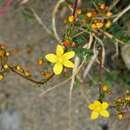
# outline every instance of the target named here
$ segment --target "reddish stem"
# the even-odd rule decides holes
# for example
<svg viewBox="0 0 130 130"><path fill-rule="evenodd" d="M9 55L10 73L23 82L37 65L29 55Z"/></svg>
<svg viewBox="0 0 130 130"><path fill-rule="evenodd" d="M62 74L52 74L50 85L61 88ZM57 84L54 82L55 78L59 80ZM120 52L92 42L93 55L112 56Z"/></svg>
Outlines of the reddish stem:
<svg viewBox="0 0 130 130"><path fill-rule="evenodd" d="M75 17L76 10L78 5L78 0L75 0L73 12L73 16Z"/></svg>

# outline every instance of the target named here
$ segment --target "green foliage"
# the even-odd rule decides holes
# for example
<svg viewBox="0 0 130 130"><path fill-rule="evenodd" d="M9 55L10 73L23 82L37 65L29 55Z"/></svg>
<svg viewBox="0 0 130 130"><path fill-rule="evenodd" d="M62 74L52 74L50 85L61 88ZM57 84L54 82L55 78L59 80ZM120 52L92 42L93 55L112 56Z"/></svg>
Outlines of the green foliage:
<svg viewBox="0 0 130 130"><path fill-rule="evenodd" d="M109 31L113 33L114 37L113 38L114 41L114 38L117 38L125 42L126 43L130 40L130 36L128 35L126 35L126 31L128 30L128 27L124 26L120 26L120 25L116 23L117 24L113 24L113 25Z"/></svg>
<svg viewBox="0 0 130 130"><path fill-rule="evenodd" d="M84 36L80 36L80 37L75 38L73 41L79 45L84 45L84 44L86 40Z"/></svg>
<svg viewBox="0 0 130 130"><path fill-rule="evenodd" d="M113 71L109 72L105 72L105 76L104 79L105 83L106 83L110 86L112 86L113 83L118 80L119 76L118 78L118 72L116 71Z"/></svg>
<svg viewBox="0 0 130 130"><path fill-rule="evenodd" d="M0 5L2 5L3 4L5 0L0 0Z"/></svg>
<svg viewBox="0 0 130 130"><path fill-rule="evenodd" d="M117 71L113 71L107 72L106 71L104 72L103 83L109 86L110 88L112 86L115 81L119 80L118 73ZM100 81L100 76L98 75L101 75L97 72L95 73L91 76L93 78L89 79L92 81L90 83L93 85L97 85Z"/></svg>
<svg viewBox="0 0 130 130"><path fill-rule="evenodd" d="M75 88L79 89L81 84L80 83L80 82L77 78L75 81Z"/></svg>
<svg viewBox="0 0 130 130"><path fill-rule="evenodd" d="M83 45L87 42L86 39L86 35L82 35L80 36L79 36L75 38L73 38L73 40L78 46L82 46Z"/></svg>
<svg viewBox="0 0 130 130"><path fill-rule="evenodd" d="M81 58L82 59L90 60L89 59L92 54L92 51L88 49L82 48L77 48L73 49L75 50L77 56Z"/></svg>
<svg viewBox="0 0 130 130"><path fill-rule="evenodd" d="M126 75L122 78L123 80L126 84L130 84L130 77L127 75Z"/></svg>
<svg viewBox="0 0 130 130"><path fill-rule="evenodd" d="M30 21L34 19L34 17L31 10L27 8L23 8L22 13L21 11L22 15L26 21Z"/></svg>
<svg viewBox="0 0 130 130"><path fill-rule="evenodd" d="M76 0L66 0L69 4L73 4L75 1Z"/></svg>

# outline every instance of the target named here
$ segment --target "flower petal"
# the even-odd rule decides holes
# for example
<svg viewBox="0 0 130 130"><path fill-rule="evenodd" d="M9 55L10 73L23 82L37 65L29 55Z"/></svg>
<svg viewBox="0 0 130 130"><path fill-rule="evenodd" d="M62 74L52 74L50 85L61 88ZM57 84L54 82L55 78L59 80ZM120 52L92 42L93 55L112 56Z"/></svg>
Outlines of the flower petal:
<svg viewBox="0 0 130 130"><path fill-rule="evenodd" d="M57 58L55 54L47 54L45 57L48 61L52 63L56 63L56 60Z"/></svg>
<svg viewBox="0 0 130 130"><path fill-rule="evenodd" d="M63 64L65 67L72 68L74 67L74 63L68 60L64 60Z"/></svg>
<svg viewBox="0 0 130 130"><path fill-rule="evenodd" d="M108 108L109 106L110 105L106 102L103 102L102 105L102 109L104 110Z"/></svg>
<svg viewBox="0 0 130 130"><path fill-rule="evenodd" d="M66 52L63 56L64 58L69 60L70 59L74 57L75 56L75 52L73 51L68 51L70 52Z"/></svg>
<svg viewBox="0 0 130 130"><path fill-rule="evenodd" d="M95 107L96 106L100 106L101 104L101 102L97 100L95 101L94 102Z"/></svg>
<svg viewBox="0 0 130 130"><path fill-rule="evenodd" d="M101 111L100 114L102 116L108 118L110 115L108 111L104 110L105 111Z"/></svg>
<svg viewBox="0 0 130 130"><path fill-rule="evenodd" d="M93 111L91 114L91 119L94 120L98 118L99 114L98 112Z"/></svg>
<svg viewBox="0 0 130 130"><path fill-rule="evenodd" d="M91 104L87 107L91 110L94 110L95 109L95 105L94 104Z"/></svg>
<svg viewBox="0 0 130 130"><path fill-rule="evenodd" d="M63 55L64 51L64 47L61 45L57 45L56 51L56 55L59 56Z"/></svg>
<svg viewBox="0 0 130 130"><path fill-rule="evenodd" d="M63 69L63 65L59 63L57 63L56 65L55 63L53 70L56 75L62 74L61 73Z"/></svg>

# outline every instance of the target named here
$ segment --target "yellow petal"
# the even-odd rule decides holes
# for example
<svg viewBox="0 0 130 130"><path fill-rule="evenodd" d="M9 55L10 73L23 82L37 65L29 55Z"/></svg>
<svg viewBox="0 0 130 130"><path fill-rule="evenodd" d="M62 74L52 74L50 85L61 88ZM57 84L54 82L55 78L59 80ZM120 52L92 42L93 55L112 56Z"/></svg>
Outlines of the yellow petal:
<svg viewBox="0 0 130 130"><path fill-rule="evenodd" d="M48 60L48 61L52 63L56 63L56 60L57 58L55 54L49 54L44 57Z"/></svg>
<svg viewBox="0 0 130 130"><path fill-rule="evenodd" d="M63 64L65 67L72 68L74 67L74 63L68 60L64 60Z"/></svg>
<svg viewBox="0 0 130 130"><path fill-rule="evenodd" d="M95 105L94 104L91 104L87 107L91 110L94 110L95 109Z"/></svg>
<svg viewBox="0 0 130 130"><path fill-rule="evenodd" d="M97 99L95 102L94 100L94 105L96 106L100 106L101 105L101 101L100 103Z"/></svg>
<svg viewBox="0 0 130 130"><path fill-rule="evenodd" d="M63 65L59 63L57 63L56 65L55 63L53 70L56 75L62 74L61 73L63 69Z"/></svg>
<svg viewBox="0 0 130 130"><path fill-rule="evenodd" d="M63 55L64 51L64 47L60 45L57 45L56 51L56 55L59 56Z"/></svg>
<svg viewBox="0 0 130 130"><path fill-rule="evenodd" d="M101 110L100 115L107 118L109 117L109 112L105 110L103 111L102 112Z"/></svg>
<svg viewBox="0 0 130 130"><path fill-rule="evenodd" d="M98 118L99 114L98 112L93 111L91 114L91 119L94 120Z"/></svg>
<svg viewBox="0 0 130 130"><path fill-rule="evenodd" d="M108 108L109 106L110 105L106 102L103 102L102 105L102 109L104 110Z"/></svg>
<svg viewBox="0 0 130 130"><path fill-rule="evenodd" d="M71 52L66 52L63 56L64 58L69 60L70 59L74 57L75 56L75 52L73 51L69 51Z"/></svg>

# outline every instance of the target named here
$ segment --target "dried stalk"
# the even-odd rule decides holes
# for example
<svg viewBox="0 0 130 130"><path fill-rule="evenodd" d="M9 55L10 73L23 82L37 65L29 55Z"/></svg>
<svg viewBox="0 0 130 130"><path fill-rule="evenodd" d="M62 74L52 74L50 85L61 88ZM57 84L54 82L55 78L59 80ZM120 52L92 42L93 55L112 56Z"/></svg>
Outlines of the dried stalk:
<svg viewBox="0 0 130 130"><path fill-rule="evenodd" d="M55 7L52 13L52 29L55 37L60 44L62 41L59 36L56 29L56 15L58 11L59 6L65 1L63 0L59 0L55 6Z"/></svg>
<svg viewBox="0 0 130 130"><path fill-rule="evenodd" d="M113 23L115 23L126 13L130 10L130 5L129 5L122 11L121 11L113 21Z"/></svg>
<svg viewBox="0 0 130 130"><path fill-rule="evenodd" d="M49 35L52 35L52 31L48 29L48 28L43 22L34 9L31 8L31 10L34 16L37 21L42 27Z"/></svg>
<svg viewBox="0 0 130 130"><path fill-rule="evenodd" d="M84 80L89 73L89 71L90 71L92 66L96 60L96 59L98 55L98 51L96 51L92 57L84 72L83 77Z"/></svg>

